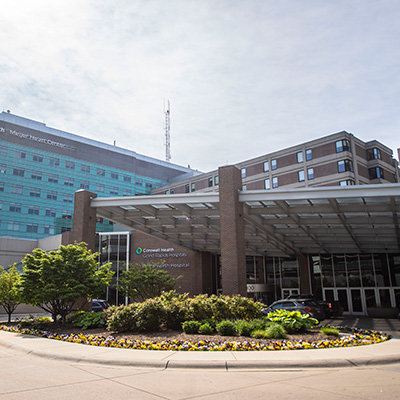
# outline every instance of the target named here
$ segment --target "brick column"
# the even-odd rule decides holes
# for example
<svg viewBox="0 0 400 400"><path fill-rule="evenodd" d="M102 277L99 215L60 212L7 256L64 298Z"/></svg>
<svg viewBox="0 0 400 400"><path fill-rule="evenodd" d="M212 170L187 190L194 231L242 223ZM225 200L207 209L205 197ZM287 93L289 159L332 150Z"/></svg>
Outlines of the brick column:
<svg viewBox="0 0 400 400"><path fill-rule="evenodd" d="M230 295L239 294L243 296L247 296L245 246L244 229L243 206L238 199L238 191L242 189L241 171L234 166L225 166L219 168L219 188L220 210L220 238L221 248L222 290L223 294Z"/></svg>
<svg viewBox="0 0 400 400"><path fill-rule="evenodd" d="M79 190L75 192L73 223L73 228L71 236L72 242L86 242L88 245L88 249L95 251L96 216L96 208L90 207L91 199L97 198L97 194L84 190Z"/></svg>

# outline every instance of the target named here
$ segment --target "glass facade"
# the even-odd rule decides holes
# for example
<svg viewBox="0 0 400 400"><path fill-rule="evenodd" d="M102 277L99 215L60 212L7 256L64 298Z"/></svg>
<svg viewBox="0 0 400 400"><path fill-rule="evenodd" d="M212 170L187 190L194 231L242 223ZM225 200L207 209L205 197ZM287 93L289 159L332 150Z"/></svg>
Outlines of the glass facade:
<svg viewBox="0 0 400 400"><path fill-rule="evenodd" d="M108 301L111 304L117 305L118 304L127 304L127 300L117 289L119 278L121 272L128 269L129 265L130 236L130 232L112 232L114 233L99 232L96 236L96 249L99 254L99 258L98 261L102 264L111 262L112 266L111 268L114 272L111 284L105 288L104 294L101 298Z"/></svg>
<svg viewBox="0 0 400 400"><path fill-rule="evenodd" d="M100 197L123 196L130 196L150 194L151 189L162 185L166 182L123 170L72 158L6 142L1 142L0 200L2 207L0 207L0 236L7 236L30 239L38 239L68 231L72 229L72 220L74 192L83 189L95 192ZM103 220L98 220L96 231L111 231L113 227L109 221Z"/></svg>

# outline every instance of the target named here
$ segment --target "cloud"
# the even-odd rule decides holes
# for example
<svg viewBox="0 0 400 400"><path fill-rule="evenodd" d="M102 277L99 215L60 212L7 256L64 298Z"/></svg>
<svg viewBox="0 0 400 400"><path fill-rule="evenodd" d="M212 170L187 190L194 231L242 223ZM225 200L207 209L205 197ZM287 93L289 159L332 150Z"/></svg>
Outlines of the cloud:
<svg viewBox="0 0 400 400"><path fill-rule="evenodd" d="M154 0L82 1L21 0L4 5L1 18L0 77L3 81L0 105L16 114L46 122L50 126L110 143L116 140L118 145L154 157L164 159L164 99L171 100L171 144L172 162L206 171L227 163L233 163L342 130L347 130L364 140L376 139L395 149L400 118L397 113L399 59L396 40L400 32L398 24L400 5L395 1L376 2L355 0L351 2L288 1L278 2L251 0L245 1L212 0L194 1L174 0L163 2Z"/></svg>

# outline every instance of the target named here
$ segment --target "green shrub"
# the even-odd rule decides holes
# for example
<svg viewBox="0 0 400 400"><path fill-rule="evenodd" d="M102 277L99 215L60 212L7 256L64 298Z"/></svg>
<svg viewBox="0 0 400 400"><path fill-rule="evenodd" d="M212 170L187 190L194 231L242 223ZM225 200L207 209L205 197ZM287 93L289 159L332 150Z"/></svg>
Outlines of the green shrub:
<svg viewBox="0 0 400 400"><path fill-rule="evenodd" d="M135 315L136 323L136 327L137 331L142 332L147 332L160 331L162 326L165 321L165 311L160 301L156 298L154 299L148 299L143 302L138 304Z"/></svg>
<svg viewBox="0 0 400 400"><path fill-rule="evenodd" d="M212 326L208 323L204 323L199 327L198 332L201 334L207 335L211 335L215 332Z"/></svg>
<svg viewBox="0 0 400 400"><path fill-rule="evenodd" d="M136 312L140 303L133 303L126 306L112 306L106 310L106 327L108 330L120 332L131 331L137 331Z"/></svg>
<svg viewBox="0 0 400 400"><path fill-rule="evenodd" d="M236 333L240 336L251 336L251 334L253 330L252 326L250 322L245 320L237 320L235 323L235 327Z"/></svg>
<svg viewBox="0 0 400 400"><path fill-rule="evenodd" d="M216 325L216 330L219 335L224 336L235 336L236 332L235 328L235 324L231 321L227 320L223 320L225 321L222 321Z"/></svg>
<svg viewBox="0 0 400 400"><path fill-rule="evenodd" d="M298 311L277 310L277 311L268 314L267 317L271 322L276 322L282 325L288 333L291 333L303 331L315 326L318 324L318 320L309 316L308 314L302 314Z"/></svg>
<svg viewBox="0 0 400 400"><path fill-rule="evenodd" d="M287 333L284 327L281 325L277 323L271 323L265 330L265 336L263 337L270 339L282 339L286 338Z"/></svg>
<svg viewBox="0 0 400 400"><path fill-rule="evenodd" d="M256 339L261 339L265 338L265 331L263 330L256 330L251 333L251 337L255 338Z"/></svg>
<svg viewBox="0 0 400 400"><path fill-rule="evenodd" d="M105 313L99 312L95 312L79 311L74 315L69 318L69 321L78 327L84 330L91 328L102 327L106 325Z"/></svg>
<svg viewBox="0 0 400 400"><path fill-rule="evenodd" d="M216 331L216 326L217 322L213 319L206 319L201 321L200 320L201 324L206 324L206 323L210 325L214 332Z"/></svg>
<svg viewBox="0 0 400 400"><path fill-rule="evenodd" d="M41 330L45 329L54 321L49 317L38 317L34 318L34 317L30 315L30 316L20 321L19 322L19 326L23 328L29 328Z"/></svg>
<svg viewBox="0 0 400 400"><path fill-rule="evenodd" d="M338 329L327 326L323 327L321 327L321 333L328 336L339 336L339 331Z"/></svg>
<svg viewBox="0 0 400 400"><path fill-rule="evenodd" d="M165 313L165 328L175 330L180 330L183 322L187 319L187 313L188 315L186 304L188 298L188 294L179 294L173 290L168 292L163 292L160 297L160 301L164 309Z"/></svg>
<svg viewBox="0 0 400 400"><path fill-rule="evenodd" d="M191 321L186 321L182 324L182 328L185 334L197 334L201 325L202 324L198 321L194 320L189 320Z"/></svg>

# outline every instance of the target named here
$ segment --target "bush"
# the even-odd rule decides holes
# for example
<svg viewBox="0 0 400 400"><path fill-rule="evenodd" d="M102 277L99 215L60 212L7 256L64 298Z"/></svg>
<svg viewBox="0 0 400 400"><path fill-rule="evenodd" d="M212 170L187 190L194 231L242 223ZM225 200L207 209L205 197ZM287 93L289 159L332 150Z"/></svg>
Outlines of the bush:
<svg viewBox="0 0 400 400"><path fill-rule="evenodd" d="M106 310L106 320L107 318L106 327L108 330L120 332L129 331L137 331L136 312L140 303L133 303L126 306L112 306Z"/></svg>
<svg viewBox="0 0 400 400"><path fill-rule="evenodd" d="M202 324L198 321L192 320L188 321L186 321L182 324L182 328L185 334L197 334L201 325Z"/></svg>
<svg viewBox="0 0 400 400"><path fill-rule="evenodd" d="M84 330L91 328L101 327L105 326L106 322L104 313L96 312L79 311L74 315L69 318L69 321L78 327Z"/></svg>
<svg viewBox="0 0 400 400"><path fill-rule="evenodd" d="M201 334L207 335L211 335L215 332L212 326L208 323L204 323L199 327L198 332Z"/></svg>
<svg viewBox="0 0 400 400"><path fill-rule="evenodd" d="M165 317L166 313L160 301L156 298L154 299L148 299L143 302L138 304L135 315L136 323L136 327L137 331L145 332L160 331L162 326L165 321Z"/></svg>
<svg viewBox="0 0 400 400"><path fill-rule="evenodd" d="M286 338L287 333L284 327L281 325L277 323L271 323L265 330L265 336L263 337L270 339L282 339Z"/></svg>
<svg viewBox="0 0 400 400"><path fill-rule="evenodd" d="M34 317L30 315L30 316L20 321L19 322L19 326L23 328L29 328L41 330L47 328L49 324L53 322L53 320L49 317L40 317L34 318Z"/></svg>
<svg viewBox="0 0 400 400"><path fill-rule="evenodd" d="M175 330L180 330L183 322L187 319L187 310L186 303L188 298L188 294L179 294L173 290L168 292L164 292L160 297L160 301L164 309L165 313L165 328Z"/></svg>
<svg viewBox="0 0 400 400"><path fill-rule="evenodd" d="M304 331L317 325L319 321L309 316L308 314L302 314L298 311L277 310L277 311L268 314L267 317L271 322L276 322L282 325L288 333L292 333L297 332Z"/></svg>
<svg viewBox="0 0 400 400"><path fill-rule="evenodd" d="M223 321L222 321L216 325L216 330L219 335L224 336L235 336L236 332L235 328L235 324L231 321L225 320Z"/></svg>
<svg viewBox="0 0 400 400"><path fill-rule="evenodd" d="M250 322L245 320L237 320L235 324L235 328L236 332L239 336L251 336L251 334L253 330L252 326Z"/></svg>
<svg viewBox="0 0 400 400"><path fill-rule="evenodd" d="M321 328L321 333L328 336L339 336L339 331L338 329L327 326Z"/></svg>

